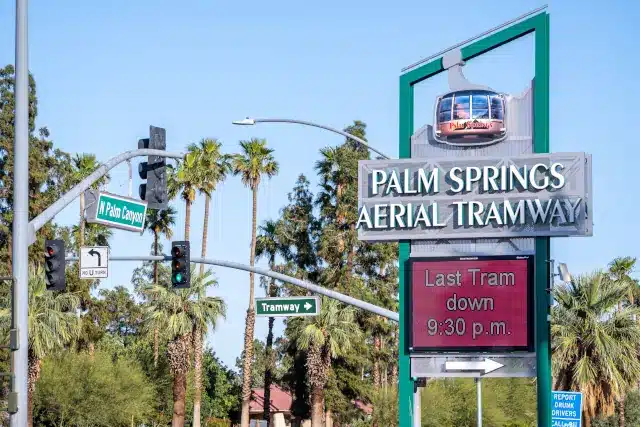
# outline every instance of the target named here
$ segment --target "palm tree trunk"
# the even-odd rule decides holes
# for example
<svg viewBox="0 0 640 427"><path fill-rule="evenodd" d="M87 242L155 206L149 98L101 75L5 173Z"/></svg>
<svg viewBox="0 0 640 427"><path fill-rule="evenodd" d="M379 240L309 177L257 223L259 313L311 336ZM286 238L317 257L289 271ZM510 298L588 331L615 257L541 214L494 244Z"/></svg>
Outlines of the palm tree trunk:
<svg viewBox="0 0 640 427"><path fill-rule="evenodd" d="M159 332L158 328L154 328L153 343L153 350L154 364L154 368L157 368L158 361L159 355ZM152 231L154 231L154 255L157 256L158 254L158 243L159 237L157 228ZM154 277L154 284L157 286L159 282L158 273L158 261L154 261L154 267L153 271Z"/></svg>
<svg viewBox="0 0 640 427"><path fill-rule="evenodd" d="M84 246L85 236L85 223L84 216L85 206L85 202L84 193L81 193L79 197L80 205L79 231L79 237L78 241L79 247L80 247ZM80 250L79 248L78 251Z"/></svg>
<svg viewBox="0 0 640 427"><path fill-rule="evenodd" d="M247 311L244 348L243 375L241 422L241 427L249 427L249 407L251 395L251 372L253 353L253 343L255 323L254 288L254 273L250 271L249 308ZM252 233L250 253L250 264L253 268L255 262L256 235L257 217L257 186L253 186L252 191L253 200L252 207Z"/></svg>
<svg viewBox="0 0 640 427"><path fill-rule="evenodd" d="M8 250L7 265L8 271L12 271L12 239L10 234L8 237L7 235L7 252Z"/></svg>
<svg viewBox="0 0 640 427"><path fill-rule="evenodd" d="M380 361L381 341L380 337L377 333L374 337L374 355L373 378L373 383L376 390L380 388L381 382Z"/></svg>
<svg viewBox="0 0 640 427"><path fill-rule="evenodd" d="M154 368L158 368L157 367L159 356L159 332L158 328L154 328L154 339L153 346L154 344L153 350L154 364Z"/></svg>
<svg viewBox="0 0 640 427"><path fill-rule="evenodd" d="M325 427L333 427L334 423L333 422L333 414L331 409L327 409L325 413Z"/></svg>
<svg viewBox="0 0 640 427"><path fill-rule="evenodd" d="M153 230L154 234L154 255L157 256L158 254L158 247L159 241L158 230L157 228ZM153 276L154 274L154 283L157 287L158 283L158 261L154 261Z"/></svg>
<svg viewBox="0 0 640 427"><path fill-rule="evenodd" d="M205 200L204 218L203 225L202 248L201 253L201 257L204 258L206 257L208 228L209 218L210 203L211 199L209 195L206 195ZM204 275L204 264L200 264L200 272L199 270L200 275Z"/></svg>
<svg viewBox="0 0 640 427"><path fill-rule="evenodd" d="M247 310L245 333L244 348L243 373L242 395L241 418L241 427L249 427L249 410L251 395L251 373L253 354L253 341L255 321L255 311L253 307Z"/></svg>
<svg viewBox="0 0 640 427"><path fill-rule="evenodd" d="M252 207L252 233L250 255L250 265L253 267L255 263L256 238L257 228L257 187L252 189L253 194ZM250 272L250 309L254 309L254 282L255 276L253 272Z"/></svg>
<svg viewBox="0 0 640 427"><path fill-rule="evenodd" d="M194 329L194 388L193 426L194 427L200 427L201 423L201 415L202 377L202 369L203 335L202 330L199 326ZM201 257L206 258L207 241L210 200L209 195L206 195L205 202ZM202 276L204 273L204 264L200 264L199 274Z"/></svg>
<svg viewBox="0 0 640 427"><path fill-rule="evenodd" d="M187 375L190 365L192 337L190 333L175 338L168 343L167 354L168 354L170 370L173 376L173 410L172 427L183 427L185 420L186 392L187 382Z"/></svg>
<svg viewBox="0 0 640 427"><path fill-rule="evenodd" d="M191 206L191 202L188 198L185 201L185 241L189 241L190 233L190 222Z"/></svg>
<svg viewBox="0 0 640 427"><path fill-rule="evenodd" d="M27 416L27 423L28 427L33 427L33 392L35 391L35 387L36 383L40 376L41 368L41 360L32 355L29 355L28 362L28 393Z"/></svg>
<svg viewBox="0 0 640 427"><path fill-rule="evenodd" d="M186 393L187 380L186 376L186 372L178 372L174 374L173 387L173 412L172 427L184 427L185 415Z"/></svg>
<svg viewBox="0 0 640 427"><path fill-rule="evenodd" d="M398 387L398 358L396 357L392 363L391 380L391 387ZM397 352L399 353L399 338L398 336L399 332L396 327L396 331L394 335L393 341L394 349L394 353Z"/></svg>
<svg viewBox="0 0 640 427"><path fill-rule="evenodd" d="M268 322L268 333L265 348L265 363L266 361L264 380L264 401L263 416L267 426L268 427L270 426L270 390L272 383L272 379L275 359L274 361L272 348L273 344L273 329L275 318L273 317L269 317ZM271 288L269 291L269 296L271 296Z"/></svg>
<svg viewBox="0 0 640 427"><path fill-rule="evenodd" d="M312 387L311 394L311 427L323 427L324 403L324 389L320 386L317 385Z"/></svg>
<svg viewBox="0 0 640 427"><path fill-rule="evenodd" d="M619 399L618 404L618 427L625 427L626 425L625 410L625 396L623 396Z"/></svg>
<svg viewBox="0 0 640 427"><path fill-rule="evenodd" d="M195 326L193 333L194 365L194 382L193 419L192 423L193 427L200 427L201 423L201 414L202 382L202 374L203 332L200 326Z"/></svg>
<svg viewBox="0 0 640 427"><path fill-rule="evenodd" d="M347 241L349 246L349 251L347 257L347 278L351 278L353 272L353 268L356 248L352 243L352 240L355 235L356 231L355 223L352 223L349 225L350 231Z"/></svg>

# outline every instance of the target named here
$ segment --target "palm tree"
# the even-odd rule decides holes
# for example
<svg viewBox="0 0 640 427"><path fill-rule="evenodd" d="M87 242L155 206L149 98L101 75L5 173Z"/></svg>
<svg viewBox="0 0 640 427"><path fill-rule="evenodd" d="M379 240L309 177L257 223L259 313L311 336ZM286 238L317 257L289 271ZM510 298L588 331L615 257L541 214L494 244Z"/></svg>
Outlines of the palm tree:
<svg viewBox="0 0 640 427"><path fill-rule="evenodd" d="M167 206L167 208L162 210L152 209L147 209L146 220L146 227L154 236L154 255L158 256L158 248L160 235L170 240L173 236L173 232L172 228L175 224L176 210L171 206ZM154 284L158 286L158 262L155 260L153 272Z"/></svg>
<svg viewBox="0 0 640 427"><path fill-rule="evenodd" d="M195 267L191 267L192 282L190 288L174 290L160 285L153 285L146 288L145 293L149 302L146 308L145 319L148 328L163 330L169 338L167 351L170 370L173 376L173 427L184 427L186 397L187 375L190 366L191 352L191 334L195 325L205 332L210 325L214 329L218 318L226 316L226 306L222 298L205 296L207 287L218 285L216 279L212 277L211 271L207 271L202 275L195 275Z"/></svg>
<svg viewBox="0 0 640 427"><path fill-rule="evenodd" d="M554 293L557 304L552 311L552 348L554 360L553 366L556 389L581 391L583 395L583 415L586 427L590 427L592 419L598 415L611 415L614 410L615 402L640 380L640 362L637 356L637 350L640 346L640 325L633 319L640 311L637 307L629 306L617 310L618 303L626 298L629 291L628 283L613 280L608 273L599 271L589 275L578 277L571 283L556 288Z"/></svg>
<svg viewBox="0 0 640 427"><path fill-rule="evenodd" d="M189 145L188 150L193 153L197 153L198 175L196 182L198 191L205 195L205 210L204 214L201 255L203 259L206 255L210 204L212 194L216 189L218 184L223 181L231 170L231 156L221 153L220 149L222 144L215 139L205 138L198 143ZM193 427L200 427L200 419L202 384L202 350L203 332L196 324L192 335L194 351L194 375L195 379L194 390ZM204 274L204 264L200 264L199 275Z"/></svg>
<svg viewBox="0 0 640 427"><path fill-rule="evenodd" d="M146 228L154 234L154 242L153 246L154 254L157 257L159 248L159 237L162 235L168 239L171 239L173 235L172 227L175 223L176 210L171 206L167 206L167 208L162 210L152 209L147 210L146 219ZM157 367L159 355L159 331L156 327L153 331L153 347L154 367ZM159 285L158 268L158 261L154 261L153 270L153 281L154 285Z"/></svg>
<svg viewBox="0 0 640 427"><path fill-rule="evenodd" d="M345 355L351 348L354 343L361 338L361 333L355 318L355 310L351 307L345 307L335 300L323 297L320 314L316 316L307 318L296 325L292 335L298 348L303 351L307 351L307 361L306 361L311 389L311 427L322 427L324 408L324 389L327 383L332 360Z"/></svg>
<svg viewBox="0 0 640 427"><path fill-rule="evenodd" d="M277 254L283 254L287 259L288 249L280 240L279 230L280 224L275 221L267 220L259 228L259 232L256 241L256 258L267 257L270 270L274 270ZM275 361L273 353L273 329L275 317L268 317L268 333L265 348L265 360L264 389L264 417L268 427L270 424L270 387L272 383L273 370L275 369ZM270 279L267 288L267 296L271 297L275 297L277 292L274 279Z"/></svg>
<svg viewBox="0 0 640 427"><path fill-rule="evenodd" d="M609 265L609 273L614 281L624 282L628 284L628 289L627 302L632 305L635 305L640 295L640 285L637 280L633 278L629 275L633 272L637 259L629 256L615 258ZM625 395L619 397L617 402L618 408L618 427L625 427ZM624 302L626 302L621 300L618 304L618 310L621 310Z"/></svg>
<svg viewBox="0 0 640 427"><path fill-rule="evenodd" d="M168 179L168 189L169 197L172 199L179 195L185 202L185 225L184 240L189 240L190 228L190 221L191 205L195 200L197 191L202 185L202 169L199 160L199 153L196 151L190 151L185 157L176 170L170 169L170 173L167 175Z"/></svg>
<svg viewBox="0 0 640 427"><path fill-rule="evenodd" d="M189 151L198 153L199 159L201 178L199 185L198 190L205 195L205 209L203 225L202 250L201 255L203 259L206 255L209 216L211 197L219 183L223 182L232 170L231 163L232 156L220 152L222 143L214 138L204 138L197 144L192 144L188 147ZM204 273L204 264L200 264L200 274Z"/></svg>
<svg viewBox="0 0 640 427"><path fill-rule="evenodd" d="M78 246L81 246L80 243L81 235L83 240L82 245L95 246L109 246L109 241L113 235L112 229L105 225L93 223L89 223L84 226L84 231L80 232L80 226L74 225L72 229L75 241L78 242Z"/></svg>
<svg viewBox="0 0 640 427"><path fill-rule="evenodd" d="M628 301L631 305L635 305L635 302L640 295L640 285L637 279L633 279L630 275L634 270L637 260L638 259L628 256L624 257L615 258L612 262L609 263L609 272L613 280L627 282L629 285ZM620 309L622 305L622 300L619 307Z"/></svg>
<svg viewBox="0 0 640 427"><path fill-rule="evenodd" d="M33 393L40 374L42 360L48 355L55 351L63 348L79 336L80 328L80 321L76 313L80 303L79 298L72 293L54 293L46 289L45 273L43 268L30 265L29 270L29 314L28 334L29 338L28 347L28 398L27 417L29 426L33 426ZM0 322L4 331L8 331L11 319L10 309L0 310Z"/></svg>
<svg viewBox="0 0 640 427"><path fill-rule="evenodd" d="M248 141L240 141L241 153L235 156L232 161L233 173L240 176L244 185L250 188L253 197L252 210L252 234L250 254L250 265L254 266L255 260L257 209L257 191L263 175L269 179L278 173L278 164L272 155L273 150L266 147L267 141L263 139L252 138ZM242 396L241 427L249 427L249 407L251 391L251 366L253 355L253 344L255 321L254 298L254 273L250 272L249 307L247 311L244 345L243 377Z"/></svg>
<svg viewBox="0 0 640 427"><path fill-rule="evenodd" d="M94 154L81 153L83 154L77 154L72 158L74 170L73 177L75 181L79 182L88 176L97 169L100 165ZM85 221L84 217L85 205L84 192L79 195L80 207L79 233L78 246L80 247L84 246L85 236ZM96 188L101 185L109 179L109 175L105 175L96 182L93 187Z"/></svg>

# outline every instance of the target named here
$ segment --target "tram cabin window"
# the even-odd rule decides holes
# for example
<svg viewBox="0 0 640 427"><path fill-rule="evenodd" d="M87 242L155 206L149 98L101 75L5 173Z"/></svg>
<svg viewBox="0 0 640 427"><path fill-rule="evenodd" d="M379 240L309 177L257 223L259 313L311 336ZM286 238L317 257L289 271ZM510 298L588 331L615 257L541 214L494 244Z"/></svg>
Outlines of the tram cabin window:
<svg viewBox="0 0 640 427"><path fill-rule="evenodd" d="M485 94L472 94L472 119L489 119L489 107L488 96Z"/></svg>
<svg viewBox="0 0 640 427"><path fill-rule="evenodd" d="M470 118L470 95L459 95L455 96L454 103L454 120L466 119Z"/></svg>
<svg viewBox="0 0 640 427"><path fill-rule="evenodd" d="M439 104L438 113L438 122L446 122L451 120L452 110L452 102L453 98L450 94L448 97L442 98Z"/></svg>
<svg viewBox="0 0 640 427"><path fill-rule="evenodd" d="M499 120L503 120L504 115L503 102L502 98L499 96L493 95L495 96L491 96L491 119Z"/></svg>

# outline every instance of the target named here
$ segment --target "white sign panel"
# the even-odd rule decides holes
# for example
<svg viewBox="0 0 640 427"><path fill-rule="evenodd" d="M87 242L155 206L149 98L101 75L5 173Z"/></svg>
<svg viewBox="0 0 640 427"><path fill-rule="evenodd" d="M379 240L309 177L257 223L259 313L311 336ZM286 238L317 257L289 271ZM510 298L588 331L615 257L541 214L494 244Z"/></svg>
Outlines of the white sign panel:
<svg viewBox="0 0 640 427"><path fill-rule="evenodd" d="M109 247L105 246L98 246L94 247L81 247L80 256L80 279L91 279L108 278L109 251Z"/></svg>
<svg viewBox="0 0 640 427"><path fill-rule="evenodd" d="M420 355L411 357L411 376L417 378L475 377L493 377L500 378L523 377L536 377L536 360L535 353L512 353L502 355L486 354L466 355L444 354Z"/></svg>
<svg viewBox="0 0 640 427"><path fill-rule="evenodd" d="M488 157L366 160L359 161L359 206L357 226L360 240L368 241L401 240L447 240L454 239L569 236L588 236L592 234L591 177L591 156L585 153L551 153Z"/></svg>

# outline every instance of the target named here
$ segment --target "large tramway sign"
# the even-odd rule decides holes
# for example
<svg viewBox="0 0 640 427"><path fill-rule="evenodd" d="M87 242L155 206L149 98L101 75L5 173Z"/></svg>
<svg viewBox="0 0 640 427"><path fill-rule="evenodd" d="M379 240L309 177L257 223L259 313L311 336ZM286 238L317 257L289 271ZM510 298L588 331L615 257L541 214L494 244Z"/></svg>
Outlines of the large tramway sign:
<svg viewBox="0 0 640 427"><path fill-rule="evenodd" d="M549 15L538 13L524 20L517 20L469 44L458 45L415 67L408 67L400 78L399 159L359 161L357 228L361 241L399 241L399 403L400 427L410 427L420 421L414 409L416 379L444 377L537 377L537 426L551 427L551 379L549 323L550 253L549 237L592 236L592 207L591 155L582 152L550 153L549 116ZM482 77L505 87L493 87L466 79L463 68L491 51L531 34L534 45L533 75L521 72L526 68L496 61L495 69L516 78L508 82L491 72ZM448 88L431 78L445 73Z"/></svg>
<svg viewBox="0 0 640 427"><path fill-rule="evenodd" d="M476 353L480 352L499 353L520 351L533 352L533 256L501 256L441 258L413 258L409 261L410 281L410 349L411 353L436 352Z"/></svg>

